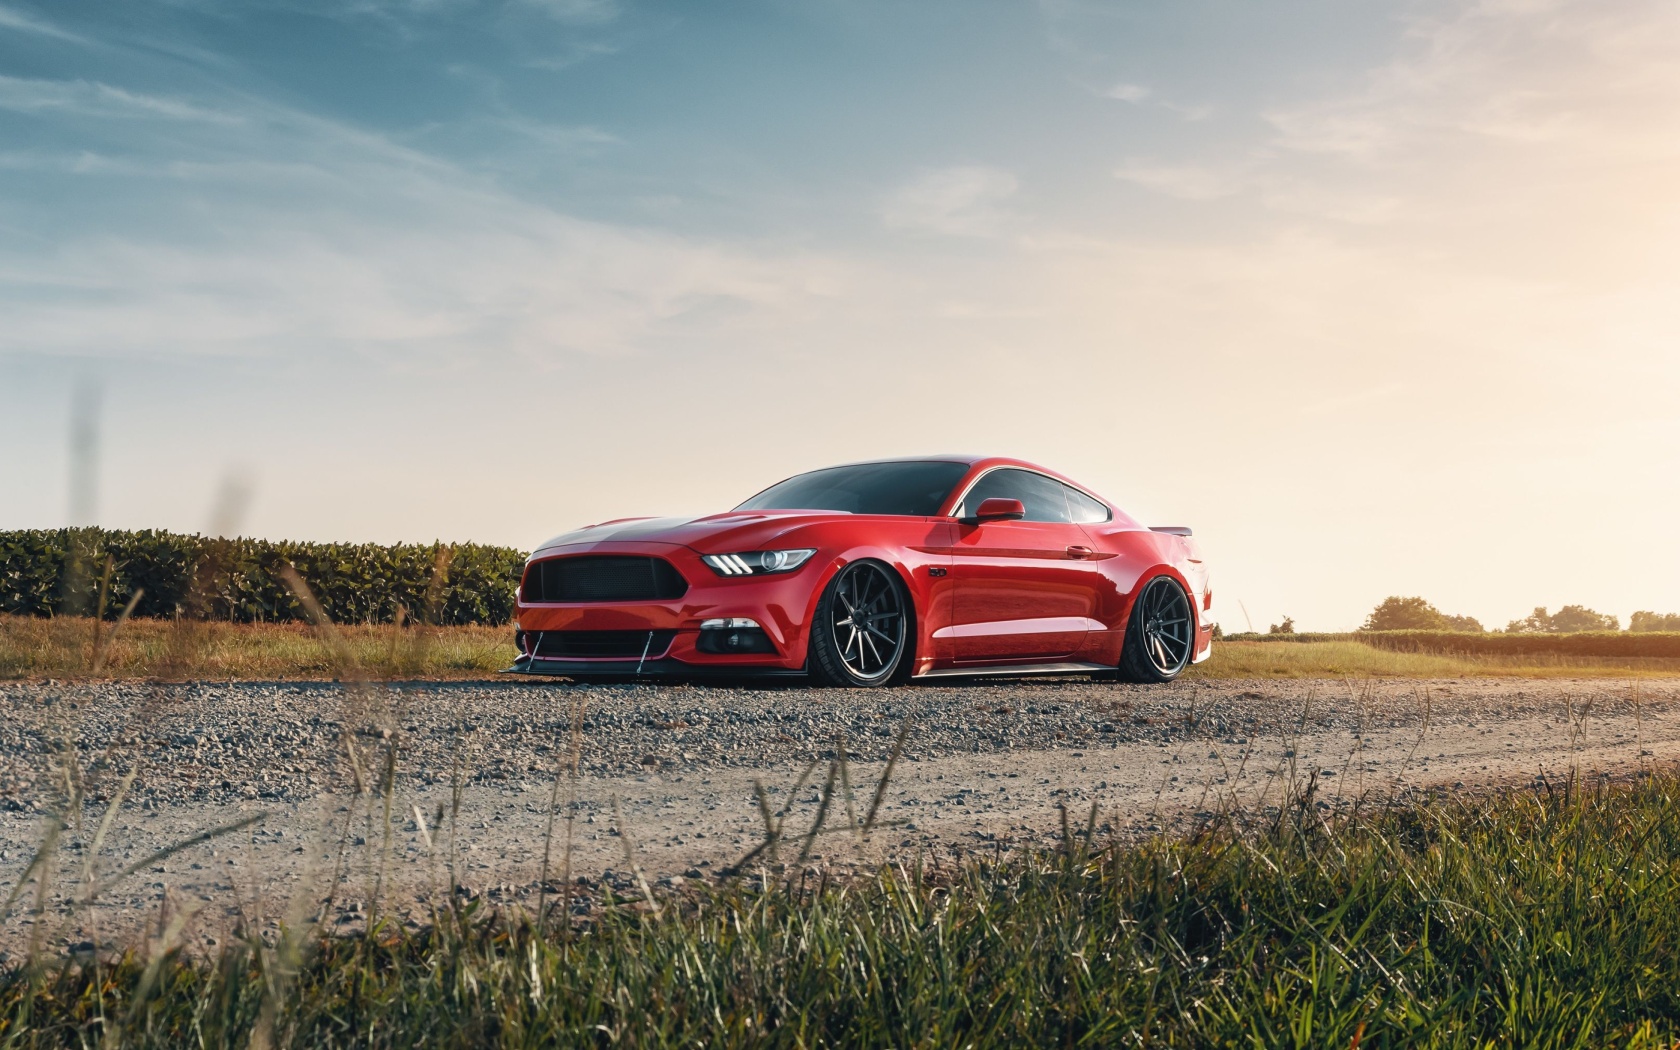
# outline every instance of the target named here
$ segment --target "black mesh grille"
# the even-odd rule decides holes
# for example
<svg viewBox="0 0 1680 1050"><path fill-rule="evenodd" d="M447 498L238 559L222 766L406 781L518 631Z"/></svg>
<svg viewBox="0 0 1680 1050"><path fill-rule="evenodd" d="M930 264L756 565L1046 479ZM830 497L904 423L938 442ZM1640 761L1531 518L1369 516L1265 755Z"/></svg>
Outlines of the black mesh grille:
<svg viewBox="0 0 1680 1050"><path fill-rule="evenodd" d="M663 559L643 556L586 555L550 559L534 563L526 570L521 593L523 601L571 603L652 600L668 600L683 597L688 585L675 567Z"/></svg>
<svg viewBox="0 0 1680 1050"><path fill-rule="evenodd" d="M537 642L536 656L551 658L617 658L636 659L645 656L649 659L662 658L677 633L673 630L638 631L565 631L541 632Z"/></svg>

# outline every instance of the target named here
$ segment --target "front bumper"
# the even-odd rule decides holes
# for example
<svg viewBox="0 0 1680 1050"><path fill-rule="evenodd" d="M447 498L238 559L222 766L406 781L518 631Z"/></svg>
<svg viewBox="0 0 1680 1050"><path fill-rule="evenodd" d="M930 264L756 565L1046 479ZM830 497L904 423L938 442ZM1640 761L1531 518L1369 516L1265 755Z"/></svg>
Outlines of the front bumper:
<svg viewBox="0 0 1680 1050"><path fill-rule="evenodd" d="M670 678L803 678L807 674L803 668L793 669L759 665L696 664L669 658L644 661L588 660L522 657L501 673L575 678L639 679L647 677Z"/></svg>
<svg viewBox="0 0 1680 1050"><path fill-rule="evenodd" d="M561 603L526 603L522 598L516 609L517 628L529 641L508 673L573 677L702 676L747 677L804 675L810 621L817 595L833 566L818 556L792 573L720 578L691 548L673 544L641 542L610 542L541 551L542 558L580 554L631 554L663 558L677 568L689 586L683 597L667 600ZM542 632L672 632L669 643L636 655L584 659L533 654L534 641ZM719 653L700 650L701 623L720 618L750 618L758 623L776 651L769 653Z"/></svg>

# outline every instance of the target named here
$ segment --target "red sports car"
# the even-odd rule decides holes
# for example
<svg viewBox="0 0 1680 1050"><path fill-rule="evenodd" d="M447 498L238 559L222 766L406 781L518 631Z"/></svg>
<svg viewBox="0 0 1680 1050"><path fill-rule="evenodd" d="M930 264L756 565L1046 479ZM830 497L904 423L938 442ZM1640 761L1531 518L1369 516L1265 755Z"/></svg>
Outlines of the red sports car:
<svg viewBox="0 0 1680 1050"><path fill-rule="evenodd" d="M543 543L526 564L517 602L519 656L511 672L564 676L803 676L836 686L867 687L942 676L1105 673L1140 682L1167 682L1210 653L1212 597L1201 553L1187 528L1149 528L1071 480L1020 460L940 456L861 463L811 471L774 484L729 512L692 519L619 519L569 532Z"/></svg>

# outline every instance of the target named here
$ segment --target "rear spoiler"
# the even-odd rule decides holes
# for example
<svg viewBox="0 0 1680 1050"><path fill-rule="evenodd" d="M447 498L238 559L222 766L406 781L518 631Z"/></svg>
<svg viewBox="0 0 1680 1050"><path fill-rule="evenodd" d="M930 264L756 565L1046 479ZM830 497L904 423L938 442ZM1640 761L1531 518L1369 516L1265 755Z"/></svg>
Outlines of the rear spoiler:
<svg viewBox="0 0 1680 1050"><path fill-rule="evenodd" d="M1174 526L1168 526L1164 527L1150 527L1150 531L1158 533L1168 534L1188 538L1193 535L1193 531L1190 527Z"/></svg>

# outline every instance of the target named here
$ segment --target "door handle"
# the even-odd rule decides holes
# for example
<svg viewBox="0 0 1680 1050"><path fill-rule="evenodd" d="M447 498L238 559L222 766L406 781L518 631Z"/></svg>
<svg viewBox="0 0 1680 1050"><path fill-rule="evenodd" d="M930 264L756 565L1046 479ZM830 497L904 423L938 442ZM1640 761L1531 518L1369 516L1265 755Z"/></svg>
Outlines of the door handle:
<svg viewBox="0 0 1680 1050"><path fill-rule="evenodd" d="M1073 545L1066 548L1066 553L1070 558L1079 559L1087 558L1091 556L1095 553L1092 548L1080 545Z"/></svg>

